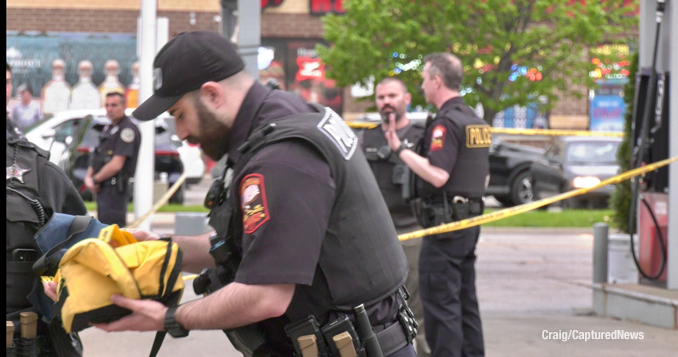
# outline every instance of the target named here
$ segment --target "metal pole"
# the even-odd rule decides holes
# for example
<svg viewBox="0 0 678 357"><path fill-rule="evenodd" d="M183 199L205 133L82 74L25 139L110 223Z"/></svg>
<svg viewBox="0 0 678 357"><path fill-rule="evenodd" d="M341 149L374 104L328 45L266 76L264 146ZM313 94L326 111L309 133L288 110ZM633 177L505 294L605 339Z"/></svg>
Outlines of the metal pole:
<svg viewBox="0 0 678 357"><path fill-rule="evenodd" d="M238 0L220 0L222 21L221 24L221 35L226 38L230 40L233 34L237 20L236 14L238 6Z"/></svg>
<svg viewBox="0 0 678 357"><path fill-rule="evenodd" d="M596 223L593 227L594 242L593 255L593 283L605 284L608 280L608 238L609 228L607 224L603 223Z"/></svg>
<svg viewBox="0 0 678 357"><path fill-rule="evenodd" d="M139 128L142 138L134 181L134 212L137 219L150 210L153 204L153 194L155 147L155 125L153 121L139 123ZM141 41L140 66L139 72L140 76L139 103L143 102L153 94L153 63L156 52L156 26L157 0L141 0L141 37ZM137 227L142 230L150 230L151 219L147 219Z"/></svg>
<svg viewBox="0 0 678 357"><path fill-rule="evenodd" d="M667 288L671 290L678 290L678 164L675 163L669 166L669 179L668 230L667 247L668 251L667 258ZM669 144L669 157L673 157L678 156L678 48L674 45L668 46L669 58L667 66L671 76L669 93L671 93L669 105ZM667 43L671 44L678 40L678 2L675 0L667 1L667 6L665 20L667 30L665 32L668 37Z"/></svg>
<svg viewBox="0 0 678 357"><path fill-rule="evenodd" d="M245 64L246 70L251 76L257 80L259 79L259 73L257 60L258 56L258 50L260 45L261 21L261 7L260 2L248 0L238 0L238 16L240 27L238 33L238 44L239 52Z"/></svg>

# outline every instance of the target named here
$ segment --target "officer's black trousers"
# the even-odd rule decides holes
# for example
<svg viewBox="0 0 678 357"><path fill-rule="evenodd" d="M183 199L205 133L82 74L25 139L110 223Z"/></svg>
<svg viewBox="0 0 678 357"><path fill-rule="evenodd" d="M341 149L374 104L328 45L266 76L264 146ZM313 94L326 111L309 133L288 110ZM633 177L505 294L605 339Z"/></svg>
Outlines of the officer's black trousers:
<svg viewBox="0 0 678 357"><path fill-rule="evenodd" d="M100 192L97 195L97 218L100 222L111 225L116 224L121 228L126 225L126 217L129 198L127 192L119 193L117 187L108 184L102 185Z"/></svg>
<svg viewBox="0 0 678 357"><path fill-rule="evenodd" d="M426 337L434 357L484 356L484 346L482 330L475 285L475 249L481 227L473 227L463 230L444 234L445 239L434 236L424 237L420 258L420 281L421 297L423 302Z"/></svg>

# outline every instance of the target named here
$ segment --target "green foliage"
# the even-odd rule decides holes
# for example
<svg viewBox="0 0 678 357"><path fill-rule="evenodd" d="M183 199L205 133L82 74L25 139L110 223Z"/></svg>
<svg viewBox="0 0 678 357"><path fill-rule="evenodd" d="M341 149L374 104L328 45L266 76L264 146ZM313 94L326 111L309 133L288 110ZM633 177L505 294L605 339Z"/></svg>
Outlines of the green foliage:
<svg viewBox="0 0 678 357"><path fill-rule="evenodd" d="M627 106L625 114L624 133L624 138L617 153L617 161L620 167L621 173L630 170L630 160L632 147L631 138L632 136L631 131L634 107L634 99L636 84L635 79L635 75L638 70L638 53L636 52L630 57L629 74L629 80L624 89L624 99ZM613 225L624 233L628 233L628 228L631 200L630 180L626 180L616 185L609 201L610 207L614 210Z"/></svg>
<svg viewBox="0 0 678 357"><path fill-rule="evenodd" d="M489 122L495 113L513 105L526 105L539 95L547 96L551 107L557 99L557 91L578 95L582 94L570 90L570 83L594 86L588 72L594 69L586 52L588 47L607 42L625 42L617 34L637 24L637 16L625 16L628 11L623 5L624 0L584 1L570 5L571 0L467 0L444 1L402 0L345 0L346 15L327 15L324 19L325 39L332 44L328 47L318 44L317 49L321 58L328 66L327 76L336 80L341 87L359 83L365 86L372 76L377 81L392 74L395 67L414 67L397 75L404 80L413 96L413 105L424 104L424 98L417 90L421 82L422 57L432 52L451 52L458 56L465 66L464 91L471 93L463 98L471 107L481 102L485 110L485 120ZM544 77L541 81L531 81L525 76L520 76L514 81L508 81L513 64L539 69ZM397 53L403 57L394 58L393 53Z"/></svg>
<svg viewBox="0 0 678 357"><path fill-rule="evenodd" d="M567 209L560 212L550 212L542 210L536 210L525 213L482 225L484 227L552 227L575 228L591 228L595 223L602 222L610 222L612 219L613 210L593 210ZM490 213L495 209L486 209L484 213Z"/></svg>

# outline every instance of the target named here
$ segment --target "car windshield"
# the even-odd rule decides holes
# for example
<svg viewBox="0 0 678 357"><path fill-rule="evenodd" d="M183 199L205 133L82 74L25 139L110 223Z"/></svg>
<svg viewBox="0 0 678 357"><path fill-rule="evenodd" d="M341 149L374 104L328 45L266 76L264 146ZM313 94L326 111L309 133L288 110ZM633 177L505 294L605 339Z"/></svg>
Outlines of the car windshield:
<svg viewBox="0 0 678 357"><path fill-rule="evenodd" d="M569 163L586 164L616 164L616 155L620 142L573 142L568 145L565 157L565 161Z"/></svg>

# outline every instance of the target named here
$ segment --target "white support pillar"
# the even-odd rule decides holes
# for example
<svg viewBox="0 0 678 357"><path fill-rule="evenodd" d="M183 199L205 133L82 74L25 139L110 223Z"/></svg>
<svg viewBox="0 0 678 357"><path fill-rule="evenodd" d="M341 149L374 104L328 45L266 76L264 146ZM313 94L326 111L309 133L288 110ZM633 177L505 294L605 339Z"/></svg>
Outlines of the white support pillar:
<svg viewBox="0 0 678 357"><path fill-rule="evenodd" d="M238 0L238 21L239 25L238 38L238 44L239 53L245 64L246 70L251 76L257 80L259 79L258 60L258 50L260 45L261 31L261 5L259 1L243 0Z"/></svg>
<svg viewBox="0 0 678 357"><path fill-rule="evenodd" d="M155 125L153 121L140 122L139 128L142 138L134 181L134 212L137 220L152 208L154 173L155 145ZM156 30L157 0L141 0L141 36L137 40L141 42L140 50L140 80L139 103L143 102L153 94L153 63L156 52ZM144 230L150 230L151 219L146 219L138 228Z"/></svg>

